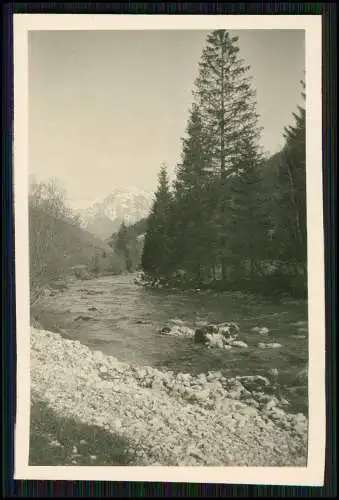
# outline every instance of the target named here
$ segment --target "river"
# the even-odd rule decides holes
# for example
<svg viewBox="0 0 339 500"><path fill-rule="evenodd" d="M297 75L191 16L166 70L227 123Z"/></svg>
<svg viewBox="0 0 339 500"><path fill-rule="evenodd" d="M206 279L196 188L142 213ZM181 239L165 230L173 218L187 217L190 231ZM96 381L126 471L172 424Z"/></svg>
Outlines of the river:
<svg viewBox="0 0 339 500"><path fill-rule="evenodd" d="M234 293L223 293L155 290L146 289L134 283L135 274L94 278L90 280L71 282L65 291L44 298L33 312L44 328L61 332L71 338L117 358L122 361L180 372L188 372L195 374L212 370L221 370L226 376L243 375L267 375L270 368L278 368L280 383L297 411L307 412L307 381L300 382L297 375L307 364L308 356L307 310L306 302L298 301L275 303L266 299ZM240 338L248 344L248 348L227 350L211 349L196 344L190 339L158 335L158 330L177 318L193 329L198 321L218 323L229 321L236 322L240 328ZM280 349L259 349L258 342L276 342L282 344ZM252 329L257 326L269 328L269 337L263 337Z"/></svg>

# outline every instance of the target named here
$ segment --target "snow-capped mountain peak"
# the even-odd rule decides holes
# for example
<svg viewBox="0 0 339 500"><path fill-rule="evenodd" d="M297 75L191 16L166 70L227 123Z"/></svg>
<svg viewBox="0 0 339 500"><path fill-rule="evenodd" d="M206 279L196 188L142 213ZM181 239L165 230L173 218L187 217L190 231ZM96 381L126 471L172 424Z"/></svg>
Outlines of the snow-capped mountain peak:
<svg viewBox="0 0 339 500"><path fill-rule="evenodd" d="M82 224L83 228L95 234L101 238L106 239L119 229L122 220L127 224L132 224L147 216L151 206L153 194L134 186L124 189L115 189L101 201L92 204L85 209L78 211Z"/></svg>

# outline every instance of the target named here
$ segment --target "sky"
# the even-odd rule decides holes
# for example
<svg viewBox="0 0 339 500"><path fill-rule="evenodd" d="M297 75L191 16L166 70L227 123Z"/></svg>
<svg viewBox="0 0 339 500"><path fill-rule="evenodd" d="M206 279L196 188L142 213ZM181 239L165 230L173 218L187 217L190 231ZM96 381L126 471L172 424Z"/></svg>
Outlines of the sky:
<svg viewBox="0 0 339 500"><path fill-rule="evenodd" d="M57 178L63 183L72 206L82 208L105 197L115 189L123 189L135 186L147 191L155 191L160 165L166 164L172 177L181 152L181 137L185 134L194 81L198 73L198 65L208 32L191 30L152 30L114 31L34 31L29 33L29 172L39 180ZM300 30L230 30L231 36L238 36L239 54L251 68L250 73L257 92L257 110L263 130L261 143L265 151L273 153L279 150L283 143L282 134L285 126L293 121L292 115L300 101L300 80L304 78L305 60L304 32Z"/></svg>

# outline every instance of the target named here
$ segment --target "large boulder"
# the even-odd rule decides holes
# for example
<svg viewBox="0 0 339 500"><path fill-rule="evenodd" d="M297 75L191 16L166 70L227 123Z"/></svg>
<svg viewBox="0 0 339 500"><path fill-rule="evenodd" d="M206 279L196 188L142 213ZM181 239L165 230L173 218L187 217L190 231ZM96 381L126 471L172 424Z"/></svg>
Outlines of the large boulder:
<svg viewBox="0 0 339 500"><path fill-rule="evenodd" d="M223 323L214 325L212 324L201 326L195 331L195 342L198 343L205 344L209 347L217 347L223 349L229 349L234 346L244 348L248 347L246 343L239 340L236 340L239 334L239 326L235 323Z"/></svg>
<svg viewBox="0 0 339 500"><path fill-rule="evenodd" d="M199 328L195 330L195 332L194 339L195 343L206 344L204 343L208 342L206 328Z"/></svg>
<svg viewBox="0 0 339 500"><path fill-rule="evenodd" d="M217 347L223 349L224 347L224 338L221 334L217 333L213 334L207 333L206 335L209 345L213 347Z"/></svg>

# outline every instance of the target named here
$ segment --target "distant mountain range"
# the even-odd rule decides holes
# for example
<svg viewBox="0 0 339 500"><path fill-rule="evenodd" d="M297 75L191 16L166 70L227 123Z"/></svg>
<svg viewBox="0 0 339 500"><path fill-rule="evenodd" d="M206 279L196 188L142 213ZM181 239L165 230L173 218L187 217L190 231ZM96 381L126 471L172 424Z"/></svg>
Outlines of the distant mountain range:
<svg viewBox="0 0 339 500"><path fill-rule="evenodd" d="M152 204L153 194L135 187L125 189L117 189L102 200L91 205L87 208L76 211L80 218L81 226L88 231L100 238L106 240L110 238L112 234L118 231L123 220L129 226L148 216Z"/></svg>

